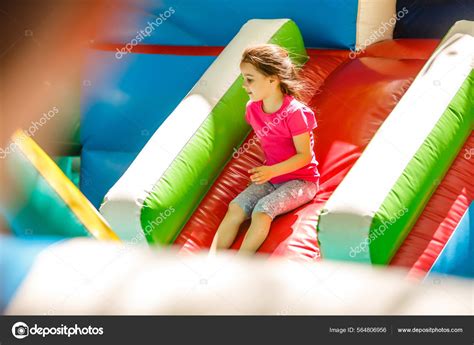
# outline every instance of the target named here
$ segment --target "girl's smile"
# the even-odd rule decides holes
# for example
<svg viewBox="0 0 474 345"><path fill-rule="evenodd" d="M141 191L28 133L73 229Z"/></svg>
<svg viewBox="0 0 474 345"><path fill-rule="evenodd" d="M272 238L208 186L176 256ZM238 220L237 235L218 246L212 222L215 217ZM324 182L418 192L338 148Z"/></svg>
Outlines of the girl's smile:
<svg viewBox="0 0 474 345"><path fill-rule="evenodd" d="M264 105L264 110L269 113L271 113L280 107L283 99L283 95L280 89L278 79L276 76L266 76L255 68L252 64L244 62L240 66L243 77L243 87L249 96L250 100L255 101L263 101Z"/></svg>
<svg viewBox="0 0 474 345"><path fill-rule="evenodd" d="M273 91L273 84L269 81L273 78L266 76L257 70L252 64L243 62L240 67L243 77L243 87L249 96L252 101L259 101L263 99Z"/></svg>

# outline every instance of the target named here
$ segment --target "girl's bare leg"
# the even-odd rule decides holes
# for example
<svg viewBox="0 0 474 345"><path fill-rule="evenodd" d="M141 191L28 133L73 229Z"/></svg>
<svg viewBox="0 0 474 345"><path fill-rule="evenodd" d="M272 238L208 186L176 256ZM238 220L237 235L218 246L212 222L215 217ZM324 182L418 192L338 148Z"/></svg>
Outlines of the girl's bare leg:
<svg viewBox="0 0 474 345"><path fill-rule="evenodd" d="M244 212L240 206L234 203L231 203L226 214L219 227L214 238L210 249L210 253L213 254L219 249L226 249L230 247L234 241L237 235L240 225L246 220L246 216Z"/></svg>
<svg viewBox="0 0 474 345"><path fill-rule="evenodd" d="M268 235L270 228L272 220L270 216L265 213L261 212L255 212L252 216L251 224L247 232L239 251L239 255L244 255L251 254L255 253L264 241Z"/></svg>

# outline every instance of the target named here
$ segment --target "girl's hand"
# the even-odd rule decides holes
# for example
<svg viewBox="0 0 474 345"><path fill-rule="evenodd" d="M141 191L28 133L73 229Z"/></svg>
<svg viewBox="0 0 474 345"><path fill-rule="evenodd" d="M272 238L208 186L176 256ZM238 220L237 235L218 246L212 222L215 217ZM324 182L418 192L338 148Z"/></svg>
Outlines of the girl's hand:
<svg viewBox="0 0 474 345"><path fill-rule="evenodd" d="M271 167L267 166L261 166L248 170L248 173L252 174L250 177L251 181L257 184L262 184L274 177L274 174Z"/></svg>

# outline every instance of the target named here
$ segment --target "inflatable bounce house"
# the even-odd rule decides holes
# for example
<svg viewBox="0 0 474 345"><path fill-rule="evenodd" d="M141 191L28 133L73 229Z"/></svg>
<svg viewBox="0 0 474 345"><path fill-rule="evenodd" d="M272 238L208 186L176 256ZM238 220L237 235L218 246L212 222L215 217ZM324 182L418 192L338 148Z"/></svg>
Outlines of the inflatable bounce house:
<svg viewBox="0 0 474 345"><path fill-rule="evenodd" d="M395 270L418 280L442 273L471 283L474 278L474 135L474 7L471 1L327 0L286 2L273 0L271 7L248 0L220 3L210 0L185 3L173 1L144 1L116 14L124 27L109 28L88 47L81 73L80 108L76 133L57 156L44 151L41 144L20 130L12 137L12 152L7 158L8 172L15 197L4 201L1 210L12 235L0 237L0 255L4 279L0 306L9 313L48 313L40 300L57 299L63 289L72 289L73 274L53 259L61 253L87 266L90 279L101 274L93 267L107 263L112 271L143 269L150 265L149 250L178 252L175 259L155 259L161 273L140 282L161 285L166 279L166 265L176 279L186 279L175 261L203 263L200 253L206 253L229 204L249 183L248 169L264 164L263 153L244 116L248 95L244 92L239 66L242 51L249 45L272 42L287 49L294 62L302 66L302 75L309 85L304 101L314 111L317 121L314 149L321 175L319 192L313 201L275 219L255 261L244 262L245 267L261 267L260 258L283 258L321 269L337 262L358 262L345 271L348 276L372 265L381 274L371 274L370 284L384 286L384 273ZM98 299L78 299L60 312L76 312L81 304L98 305ZM113 264L112 248L129 248L132 259L117 258ZM303 278L284 267L285 276L278 282L291 284ZM249 222L243 224L232 249L239 249ZM114 284L112 278L102 284Z"/></svg>

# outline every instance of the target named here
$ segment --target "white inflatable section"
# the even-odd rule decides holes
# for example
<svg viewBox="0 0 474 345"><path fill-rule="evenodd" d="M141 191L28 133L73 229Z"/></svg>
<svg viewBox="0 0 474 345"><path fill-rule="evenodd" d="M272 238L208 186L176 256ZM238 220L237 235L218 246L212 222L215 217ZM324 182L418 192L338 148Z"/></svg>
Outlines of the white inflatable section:
<svg viewBox="0 0 474 345"><path fill-rule="evenodd" d="M140 221L141 210L144 201L162 176L190 139L206 119L212 110L240 75L240 60L244 49L250 45L267 43L282 26L290 20L279 19L277 20L251 20L245 24L234 38L206 71L184 99L180 103L158 129L124 174L109 191L106 195L100 211L120 238L127 241L146 243L145 236L139 236L143 233Z"/></svg>
<svg viewBox="0 0 474 345"><path fill-rule="evenodd" d="M437 276L438 284L420 285L406 281L406 271L386 269L354 264L323 262L317 264L255 257L244 260L227 254L211 259L205 255L181 256L171 251L152 251L147 247L123 246L83 239L76 239L59 243L44 250L38 257L6 311L7 315L105 315L109 314L150 315L373 315L471 315L473 311L472 298L473 280L460 280Z"/></svg>
<svg viewBox="0 0 474 345"><path fill-rule="evenodd" d="M396 13L396 0L359 0L358 5L358 11L356 29L356 50L364 50L369 46L377 42L393 38L393 32L398 18L403 17L406 11L400 11L400 13Z"/></svg>
<svg viewBox="0 0 474 345"><path fill-rule="evenodd" d="M373 217L380 208L383 202L415 154L437 123L472 69L471 64L474 57L474 37L469 34L474 26L474 22L458 24L451 30L420 72L408 90L380 128L356 163L325 204L325 214L321 216L319 225L322 257L353 260L350 256L351 246L357 246L368 238ZM369 250L357 254L357 261L371 262Z"/></svg>

